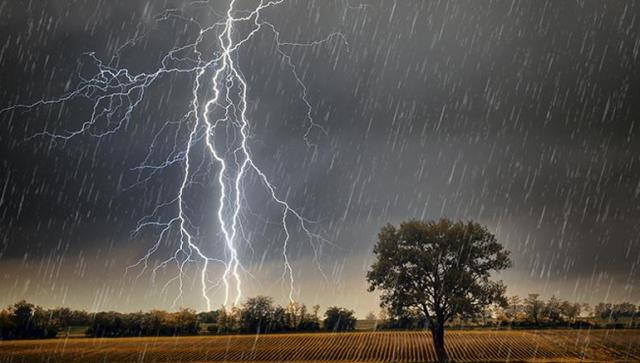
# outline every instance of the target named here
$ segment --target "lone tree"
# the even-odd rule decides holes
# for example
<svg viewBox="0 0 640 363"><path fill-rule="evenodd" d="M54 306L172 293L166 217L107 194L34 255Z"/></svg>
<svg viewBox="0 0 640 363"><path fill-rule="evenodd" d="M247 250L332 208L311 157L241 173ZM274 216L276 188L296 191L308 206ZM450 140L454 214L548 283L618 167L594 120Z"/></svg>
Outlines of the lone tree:
<svg viewBox="0 0 640 363"><path fill-rule="evenodd" d="M463 317L480 313L487 306L493 304L506 305L505 288L501 281L495 282L490 280L491 273L510 267L509 253L485 227L473 222L464 223L441 219L442 220L425 222L414 220L401 223L398 229L390 224L382 228L378 236L378 241L374 249L377 259L367 274L370 291L381 290L381 306L387 308L393 313L399 315L410 311L424 316L432 333L433 342L439 362L449 361L444 342L445 323L456 316Z"/></svg>

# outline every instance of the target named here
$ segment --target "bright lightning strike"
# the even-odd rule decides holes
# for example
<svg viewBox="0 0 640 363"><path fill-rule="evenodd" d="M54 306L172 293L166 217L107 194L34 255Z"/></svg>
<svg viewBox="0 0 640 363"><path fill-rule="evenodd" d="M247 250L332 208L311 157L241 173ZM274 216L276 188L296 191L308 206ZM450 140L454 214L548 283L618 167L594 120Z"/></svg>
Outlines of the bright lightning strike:
<svg viewBox="0 0 640 363"><path fill-rule="evenodd" d="M92 53L86 54L96 65L98 72L93 78L85 79L73 90L57 98L45 99L29 104L16 105L3 109L0 113L64 103L76 99L91 100L92 108L90 115L77 129L60 133L45 130L33 136L45 136L57 140L66 140L85 134L101 138L125 129L137 107L141 104L149 87L163 77L178 74L192 74L191 101L186 112L179 120L166 123L152 140L147 158L133 170L149 173L136 184L145 183L161 170L174 166L182 169L182 179L174 196L156 206L150 214L141 218L132 233L136 234L151 227L159 231L154 243L142 258L128 269L140 268L140 276L150 268L150 260L158 251L163 241L175 237L177 246L174 253L151 269L154 278L159 270L172 264L177 267L177 274L164 285L163 291L176 283L178 291L174 304L182 297L186 265L193 262L198 262L200 290L208 310L211 309L211 290L222 285L224 306L237 305L243 295L242 275L248 274L242 265L239 253L239 232L242 228L240 216L242 211L245 179L252 173L258 177L272 201L281 209L281 224L285 237L282 243L283 279L289 286L288 299L294 300L294 271L287 253L291 237L290 224L295 222L308 237L317 261L318 253L317 242L329 242L309 229L310 222L288 203L252 157L249 141L252 121L247 114L249 86L237 62L238 50L260 31L272 31L278 55L285 61L301 91L301 97L306 107L304 141L312 147L309 137L314 128L326 131L312 119L312 107L307 90L287 50L294 47L311 47L335 40L347 43L342 33L336 32L322 39L307 43L282 42L280 33L274 25L262 19L262 10L282 4L285 0L260 1L252 10L236 9L236 0L231 0L227 10L216 23L206 26L181 15L178 9L167 10L156 19L160 21L175 18L197 26L200 31L194 42L174 48L164 56L158 69L151 73L133 73L127 69L117 67L121 50L134 44L146 34L141 34L126 42L107 65ZM222 233L223 241L204 239L193 233L196 228L188 216L189 204L186 198L187 190L195 183L194 175L206 169L207 177L217 185L218 204L215 221ZM167 128L176 125L177 129L173 150L163 162L154 165L150 161L160 135ZM208 169L197 163L197 145L202 145L208 159L217 167ZM210 243L224 243L224 256L211 257L205 252ZM205 38L214 33L218 50L210 54L203 53ZM210 267L216 264L224 269L218 280L210 281ZM172 207L175 213L171 218L161 217L163 211ZM187 142L179 142L178 132L187 132ZM230 128L235 134L231 141L225 134ZM207 4L205 0L191 4Z"/></svg>

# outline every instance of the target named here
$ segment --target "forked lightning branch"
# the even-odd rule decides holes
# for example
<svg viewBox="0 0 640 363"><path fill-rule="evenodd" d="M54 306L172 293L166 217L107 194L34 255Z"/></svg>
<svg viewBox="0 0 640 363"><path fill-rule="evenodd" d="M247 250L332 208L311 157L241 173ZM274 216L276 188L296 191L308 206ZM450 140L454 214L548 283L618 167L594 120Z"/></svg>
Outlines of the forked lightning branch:
<svg viewBox="0 0 640 363"><path fill-rule="evenodd" d="M289 287L288 299L294 300L294 269L288 255L288 246L292 243L290 229L294 225L304 232L317 257L317 244L327 241L310 229L310 221L293 208L253 158L249 141L252 124L259 121L250 119L247 111L250 87L238 64L238 51L260 31L273 32L277 53L290 70L307 111L300 119L306 124L305 142L310 143L309 134L315 128L324 131L312 118L312 107L304 84L288 52L295 47L310 47L333 41L346 42L341 32L332 33L322 39L304 43L281 41L282 36L273 24L263 19L263 11L268 8L277 8L285 1L260 1L254 9L237 9L236 0L231 0L225 14L211 24L203 24L193 19L182 17L178 11L169 10L157 17L158 22L174 18L197 25L200 32L193 42L174 48L163 56L160 67L151 73L135 73L117 66L121 49L135 45L139 39L133 38L125 43L108 63L102 60L93 53L88 54L97 68L95 76L83 80L71 91L58 97L40 100L30 104L14 105L0 111L5 112L18 109L33 109L80 99L89 99L92 105L91 110L79 128L62 132L45 130L32 136L66 140L81 135L89 135L99 138L125 131L128 122L135 122L133 115L144 99L150 86L175 74L191 74L191 100L179 122L178 132L187 130L187 141L175 147L172 153L161 163L150 162L159 134L154 138L145 161L134 169L147 171L150 179L159 171L168 168L181 168L181 181L177 190L141 219L133 231L134 235L149 229L157 231L154 241L146 253L130 269L137 269L141 275L148 271L155 277L158 271L172 265L176 267L177 275L167 281L163 289L178 286L174 304L182 297L187 265L197 265L200 290L208 310L212 307L211 294L220 292L225 306L238 304L243 295L243 277L249 273L243 268L239 245L245 181L249 176L258 177L268 196L281 212L279 220L284 237L281 243L282 277ZM201 150L205 150L205 158L216 167L210 168L207 177L215 183L218 202L213 222L220 228L222 239L202 238L193 232L194 226L188 215L189 205L186 195L196 173L203 170L196 160L202 160ZM172 254L160 258L161 243L175 236L176 249ZM205 39L213 34L216 41L215 51L203 52ZM211 256L208 252L210 244L223 244L224 253L220 256ZM235 138L221 142L229 128L234 130ZM211 276L214 264L221 268L219 276ZM173 217L166 218L165 210L174 210ZM195 56L184 56L185 52ZM167 127L174 123L167 121ZM107 128L97 126L107 124Z"/></svg>

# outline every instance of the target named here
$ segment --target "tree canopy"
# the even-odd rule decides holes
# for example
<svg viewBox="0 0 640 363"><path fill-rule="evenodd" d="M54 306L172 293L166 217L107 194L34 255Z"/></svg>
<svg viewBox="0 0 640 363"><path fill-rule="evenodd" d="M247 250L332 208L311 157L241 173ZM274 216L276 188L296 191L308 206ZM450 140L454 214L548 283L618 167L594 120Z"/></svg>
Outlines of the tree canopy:
<svg viewBox="0 0 640 363"><path fill-rule="evenodd" d="M325 330L336 331L349 331L355 329L356 321L355 314L353 310L338 307L332 306L334 307L329 307L325 313L324 326Z"/></svg>
<svg viewBox="0 0 640 363"><path fill-rule="evenodd" d="M491 281L491 273L510 267L511 263L508 252L486 228L475 222L453 222L447 219L425 222L414 220L404 222L397 228L391 224L383 227L378 236L378 241L374 248L374 253L377 258L367 275L370 291L381 290L381 305L388 307L395 315L404 315L409 311L418 312L425 317L434 337L434 344L440 360L448 360L444 345L444 323L454 317L465 317L481 313L484 308L491 304L506 304L504 293L506 288L501 281Z"/></svg>

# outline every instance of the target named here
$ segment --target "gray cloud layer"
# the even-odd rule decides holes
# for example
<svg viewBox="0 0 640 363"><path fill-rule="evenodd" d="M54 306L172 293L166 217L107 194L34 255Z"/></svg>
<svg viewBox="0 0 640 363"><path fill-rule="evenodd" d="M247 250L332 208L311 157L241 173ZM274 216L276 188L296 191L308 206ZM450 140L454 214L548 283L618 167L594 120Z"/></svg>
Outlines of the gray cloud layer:
<svg viewBox="0 0 640 363"><path fill-rule="evenodd" d="M638 53L640 45L636 3L625 2L484 2L404 1L345 6L344 2L294 2L264 14L288 41L310 41L340 30L349 44L337 40L317 47L292 50L292 58L308 89L314 117L328 132L312 134L317 150L304 144L304 104L290 71L274 49L272 32L262 31L237 54L250 87L252 130L251 146L259 163L293 205L318 222L314 228L336 244L323 247L320 263L329 280L319 278L309 243L297 233L291 252L299 274L300 296L326 301L312 292L323 289L349 303L364 295L363 274L379 227L409 218L474 218L489 226L512 251L516 267L504 276L521 290L542 289L578 298L594 286L582 283L575 292L576 281L591 281L602 288L602 299L613 289L619 298L638 298L638 292L628 288L637 283L640 207L640 149L637 120L640 113ZM53 272L45 275L60 285L56 304L65 291L92 281L101 281L100 290L124 286L121 294L134 294L122 274L125 260L139 257L153 237L147 234L131 241L129 234L136 221L176 186L180 170L168 170L144 185L129 189L139 175L130 169L143 159L151 139L165 121L177 119L188 103L187 78L171 77L153 87L125 132L99 141L85 136L65 143L23 138L43 129L62 130L79 125L88 112L86 104L71 102L63 109L55 107L0 115L3 195L0 206L2 286L10 288L10 299L35 292L22 281L35 278L33 270L49 263L79 278L60 281ZM135 1L67 2L46 1L24 5L6 0L0 4L0 33L8 35L0 46L0 107L58 94L76 81L75 72L89 72L92 66L81 53L90 51L107 60L122 43L146 28L150 33L123 53L120 64L138 72L156 68L162 53L194 36L195 29L179 19L158 23L152 17L166 7L183 8L174 3ZM282 230L271 223L278 218L255 177L247 186L246 235L254 249L242 249L247 266L269 277L279 262ZM201 224L207 227L213 194L205 188L193 195ZM105 262L91 267L91 277L77 271L77 256L103 256ZM226 4L214 4L212 12L185 7L184 14L209 22ZM86 305L97 292L90 289L74 298ZM211 226L202 233L216 233ZM188 303L198 304L195 294ZM274 282L268 277L262 288Z"/></svg>

